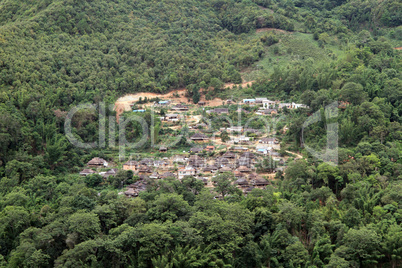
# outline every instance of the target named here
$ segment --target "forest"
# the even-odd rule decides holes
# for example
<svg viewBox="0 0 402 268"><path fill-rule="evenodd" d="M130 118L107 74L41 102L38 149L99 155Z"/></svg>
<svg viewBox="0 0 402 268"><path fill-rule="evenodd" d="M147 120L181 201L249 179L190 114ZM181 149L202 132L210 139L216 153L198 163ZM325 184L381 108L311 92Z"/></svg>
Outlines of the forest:
<svg viewBox="0 0 402 268"><path fill-rule="evenodd" d="M402 267L402 79L402 2L395 0L303 0L165 0L161 1L87 0L0 0L0 267L329 267ZM78 174L92 157L102 157L111 162L118 162L118 149L108 144L102 148L84 149L75 147L66 139L64 125L67 113L74 106L85 103L113 105L117 98L129 93L144 92L164 93L181 88L187 88L189 98L199 100L199 90L209 88L207 99L219 98L266 97L303 103L309 108L284 111L287 119L277 125L278 131L286 127L290 129L280 138L285 149L303 154L303 159L288 163L284 174L280 172L266 189L255 189L246 196L230 183L235 179L231 174L223 173L216 177L215 191L224 197L218 198L196 178L150 180L145 191L134 199L119 195L123 188L140 179L131 172L121 170L106 179L96 175L83 177ZM335 122L339 124L339 153L337 166L317 160L302 147L302 125L317 110L324 116L324 107L339 100L339 117L321 121L304 130L305 144L317 150L324 148L327 141L327 125ZM74 137L82 141L99 141L99 114L84 110L76 114L72 121ZM251 87L224 90L224 83L240 84L246 76L255 81ZM179 134L156 125L152 135ZM149 139L138 153L148 153L151 149ZM140 138L135 124L130 131L133 139ZM116 111L106 109L106 125ZM191 147L183 140L178 146L181 151ZM108 138L119 133L106 132ZM149 122L149 112L142 116ZM268 28L278 30L256 32Z"/></svg>

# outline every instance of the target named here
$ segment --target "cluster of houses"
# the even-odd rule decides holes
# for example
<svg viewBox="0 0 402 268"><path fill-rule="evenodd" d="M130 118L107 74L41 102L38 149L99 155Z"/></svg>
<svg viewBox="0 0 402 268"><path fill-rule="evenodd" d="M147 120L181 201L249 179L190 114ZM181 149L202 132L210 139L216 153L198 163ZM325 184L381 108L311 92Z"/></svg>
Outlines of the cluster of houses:
<svg viewBox="0 0 402 268"><path fill-rule="evenodd" d="M124 163L122 167L123 170L130 170L140 178L136 183L130 185L124 194L129 197L135 197L142 191L146 190L147 183L149 183L149 179L154 179L175 178L181 180L187 176L192 176L203 181L206 187L213 187L213 177L220 173L227 172L232 172L236 180L234 183L246 193L250 192L254 187L261 188L267 186L270 182L257 173L258 166L263 159L260 155L245 151L238 151L234 150L221 153L214 157L204 157L202 152L211 152L215 150L215 146L197 146L190 149L190 155L176 155L170 158L165 157L162 159L157 160L150 158L145 158L138 161L134 160L130 160ZM105 178L117 175L118 169L113 168L104 172L98 172L94 170L104 169L108 167L108 162L101 158L95 157L87 163L88 168L80 172L81 177L93 174L99 174ZM277 166L283 164L283 160L279 159ZM282 169L272 168L273 173ZM275 144L275 140L272 140L273 144Z"/></svg>
<svg viewBox="0 0 402 268"><path fill-rule="evenodd" d="M245 152L237 154L234 152L228 151L223 154L215 158L209 158L203 157L197 154L192 154L188 156L184 155L177 155L169 159L155 160L149 158L138 161L130 160L123 164L123 170L131 170L142 179L134 185L131 185L125 193L129 197L145 188L147 179L161 179L169 177L173 177L181 180L187 176L192 176L203 181L206 187L213 187L212 178L218 174L224 172L232 172L236 180L234 184L239 186L246 193L254 187L264 187L270 183L257 173L257 165L261 160L261 156L249 152ZM193 153L200 153L204 151L214 150L213 146L204 147L195 147L189 150ZM273 168L273 173L277 170Z"/></svg>
<svg viewBox="0 0 402 268"><path fill-rule="evenodd" d="M205 145L211 139L200 130L189 137L191 141L196 142L196 146L191 148L188 155L176 155L170 158L166 157L159 160L148 158L140 160L130 160L123 164L123 170L132 170L140 179L135 183L130 185L124 194L129 197L134 197L146 189L150 179L154 180L172 177L181 180L187 176L192 176L203 181L206 187L214 187L213 179L218 173L231 172L235 178L234 184L246 194L256 187L261 189L270 183L266 178L267 174L263 177L259 169L263 159L269 156L275 163L269 171L270 176L278 170L283 171L284 159L278 152L280 148L279 139L266 137L260 138L264 131L240 126L232 126L227 128L219 128L221 132L226 131L233 136L226 144L234 144L230 149L220 153L213 145ZM286 107L288 109L309 108L305 105L294 103L282 103L278 101L272 101L265 98L257 98L253 99L242 99L241 104L260 107L255 114L264 115L274 115ZM182 112L190 111L186 104L174 104L168 100L162 100L154 103L154 106L168 109L171 111L159 119L166 122L177 122L187 118ZM80 175L85 176L97 173L105 177L116 175L118 170L114 169L98 173L94 170L104 169L108 167L107 161L97 157L88 162L88 169L83 170ZM221 115L229 114L229 108L211 108L205 113ZM206 123L198 123L190 128L200 128L207 127ZM251 113L240 107L236 111L240 113ZM168 148L160 145L159 152L166 152ZM226 100L226 104L235 104L234 100ZM207 102L199 102L198 106L205 106ZM142 112L145 110L135 110L135 112Z"/></svg>
<svg viewBox="0 0 402 268"><path fill-rule="evenodd" d="M253 98L249 99L244 99L238 104L246 104L252 106L259 106L259 110L255 113L258 115L274 115L278 114L278 111L285 108L290 109L307 108L309 107L305 105L292 102L290 103L282 103L277 100L273 101L266 98ZM167 108L175 113L167 114L163 117L160 117L160 120L164 121L173 122L177 122L181 120L183 116L177 113L190 111L188 105L182 104L174 104L168 100L163 100L154 103L154 107ZM229 114L229 108L212 108L214 109L207 110L206 113L210 114L214 113L218 115ZM226 100L226 104L236 104L232 99ZM201 101L197 104L200 106L204 106L208 104L204 101ZM239 112L249 113L248 111L240 108L236 111ZM133 110L133 112L146 112L142 108L137 110Z"/></svg>

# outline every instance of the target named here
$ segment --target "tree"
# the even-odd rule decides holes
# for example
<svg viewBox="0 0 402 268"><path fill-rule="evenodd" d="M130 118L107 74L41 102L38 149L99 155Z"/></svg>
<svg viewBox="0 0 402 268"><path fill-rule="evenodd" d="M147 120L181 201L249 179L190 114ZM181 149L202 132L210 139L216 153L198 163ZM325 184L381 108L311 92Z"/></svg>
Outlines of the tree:
<svg viewBox="0 0 402 268"><path fill-rule="evenodd" d="M333 252L332 248L335 246L331 244L330 236L326 235L321 237L320 237L314 246L313 251L312 258L313 256L313 264L317 266L318 267L323 267L324 265L329 263L330 259L331 256Z"/></svg>
<svg viewBox="0 0 402 268"><path fill-rule="evenodd" d="M350 262L346 261L344 258L340 257L335 254L332 254L332 255L328 264L328 265L325 266L325 268L350 268Z"/></svg>
<svg viewBox="0 0 402 268"><path fill-rule="evenodd" d="M159 220L163 222L168 220L173 221L181 220L185 220L189 218L191 214L191 208L188 203L184 200L182 196L177 194L161 194L152 204L151 208L147 212L147 214L151 220Z"/></svg>
<svg viewBox="0 0 402 268"><path fill-rule="evenodd" d="M84 241L88 239L93 238L100 232L100 222L98 217L95 213L89 212L80 212L80 211L71 215L68 219L68 223L70 234L69 240L74 244L80 241Z"/></svg>
<svg viewBox="0 0 402 268"><path fill-rule="evenodd" d="M300 241L296 241L296 242L286 247L285 251L283 255L284 260L287 265L287 267L299 267L307 262L309 255L307 250Z"/></svg>
<svg viewBox="0 0 402 268"><path fill-rule="evenodd" d="M97 186L101 183L103 182L103 177L101 175L97 174L92 174L85 176L84 180L87 185L87 186L92 188Z"/></svg>
<svg viewBox="0 0 402 268"><path fill-rule="evenodd" d="M401 226L397 224L393 224L387 228L387 233L384 235L382 243L381 242L382 247L382 251L392 264L392 268L393 268L397 267L398 263L402 258L402 228Z"/></svg>
<svg viewBox="0 0 402 268"><path fill-rule="evenodd" d="M212 180L215 186L215 191L221 194L222 198L223 199L224 199L226 195L235 193L237 188L232 184L234 181L234 177L233 173L229 172L225 172L219 174L215 176Z"/></svg>
<svg viewBox="0 0 402 268"><path fill-rule="evenodd" d="M193 90L193 94L192 99L193 99L193 103L196 104L199 102L200 98L199 88L197 87L196 86Z"/></svg>
<svg viewBox="0 0 402 268"><path fill-rule="evenodd" d="M210 86L214 88L215 90L219 90L222 89L223 85L223 82L217 78L215 78L215 77L211 79Z"/></svg>
<svg viewBox="0 0 402 268"><path fill-rule="evenodd" d="M355 83L351 82L347 82L342 88L340 92L341 98L342 99L351 103L355 105L358 105L364 102L368 99L368 94L363 90L363 86L360 84Z"/></svg>
<svg viewBox="0 0 402 268"><path fill-rule="evenodd" d="M229 134L225 131L222 131L220 135L220 137L222 142L226 142L226 141L230 140Z"/></svg>
<svg viewBox="0 0 402 268"><path fill-rule="evenodd" d="M0 241L0 245L2 245L1 250L2 255L6 255L10 252L13 247L12 245L17 236L26 228L29 226L30 217L27 211L23 207L13 206L7 206L1 211L0 216L0 232L1 236Z"/></svg>
<svg viewBox="0 0 402 268"><path fill-rule="evenodd" d="M355 229L350 229L345 235L343 239L344 249L338 248L335 252L338 256L346 259L347 260L354 261L361 267L365 265L373 263L377 263L381 256L380 251L380 244L381 238L375 231L371 230L366 227L363 227L357 230Z"/></svg>

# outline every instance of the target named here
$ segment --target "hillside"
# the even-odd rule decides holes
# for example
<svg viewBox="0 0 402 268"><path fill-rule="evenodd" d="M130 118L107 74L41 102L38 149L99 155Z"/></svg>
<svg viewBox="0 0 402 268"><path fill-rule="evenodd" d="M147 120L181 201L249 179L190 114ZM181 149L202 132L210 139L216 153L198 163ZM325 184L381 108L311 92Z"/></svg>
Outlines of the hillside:
<svg viewBox="0 0 402 268"><path fill-rule="evenodd" d="M158 0L84 0L0 0L0 267L279 267L284 268L311 267L400 267L402 262L402 3L396 0ZM68 114L80 104L96 104L94 109L81 109L70 118ZM336 101L334 114L326 108ZM320 159L311 151L326 152ZM75 145L80 142L92 143L81 147Z"/></svg>

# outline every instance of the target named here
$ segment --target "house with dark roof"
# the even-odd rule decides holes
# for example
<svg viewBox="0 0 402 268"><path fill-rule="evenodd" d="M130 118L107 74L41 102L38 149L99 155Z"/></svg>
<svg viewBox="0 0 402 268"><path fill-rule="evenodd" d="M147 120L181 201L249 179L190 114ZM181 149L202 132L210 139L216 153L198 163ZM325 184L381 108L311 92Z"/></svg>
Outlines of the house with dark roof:
<svg viewBox="0 0 402 268"><path fill-rule="evenodd" d="M176 105L171 108L171 109L175 111L187 111L189 110L188 106L182 104L178 104Z"/></svg>
<svg viewBox="0 0 402 268"><path fill-rule="evenodd" d="M203 151L204 149L201 147L192 147L191 149L190 147L190 152L193 153L199 153Z"/></svg>
<svg viewBox="0 0 402 268"><path fill-rule="evenodd" d="M222 114L228 114L229 112L228 108L215 108L212 110L208 110L207 113L211 113Z"/></svg>
<svg viewBox="0 0 402 268"><path fill-rule="evenodd" d="M218 171L218 167L217 167L213 165L214 166L206 166L203 170L203 172L207 172L214 173Z"/></svg>
<svg viewBox="0 0 402 268"><path fill-rule="evenodd" d="M85 176L93 174L97 173L96 172L90 169L86 169L82 170L79 174L82 176Z"/></svg>
<svg viewBox="0 0 402 268"><path fill-rule="evenodd" d="M161 175L160 176L161 179L165 179L171 177L175 178L177 177L174 173L170 172L166 172Z"/></svg>
<svg viewBox="0 0 402 268"><path fill-rule="evenodd" d="M252 182L255 187L264 187L268 185L269 185L269 181L265 180L267 179L260 178L256 178L258 179L253 180L253 182Z"/></svg>
<svg viewBox="0 0 402 268"><path fill-rule="evenodd" d="M191 140L196 141L204 141L208 140L208 138L205 134L199 133L195 133L194 135L190 137Z"/></svg>
<svg viewBox="0 0 402 268"><path fill-rule="evenodd" d="M177 114L166 114L165 116L165 120L167 121L171 121L171 122L175 121L179 121L179 115Z"/></svg>
<svg viewBox="0 0 402 268"><path fill-rule="evenodd" d="M87 166L92 167L106 167L108 166L108 162L105 160L101 158L97 157L96 157L92 159L87 163Z"/></svg>
<svg viewBox="0 0 402 268"><path fill-rule="evenodd" d="M136 171L137 167L139 164L138 162L133 160L131 160L127 161L127 162L123 164L123 170L129 170Z"/></svg>
<svg viewBox="0 0 402 268"><path fill-rule="evenodd" d="M108 170L109 171L102 173L104 172L100 173L102 177L106 178L110 176L114 176L117 175L118 171L118 169L112 169Z"/></svg>
<svg viewBox="0 0 402 268"><path fill-rule="evenodd" d="M229 166L230 162L231 161L227 158L221 157L219 158L217 158L214 163L215 166L220 167Z"/></svg>
<svg viewBox="0 0 402 268"><path fill-rule="evenodd" d="M227 152L222 155L223 158L232 159L236 158L236 154L229 152Z"/></svg>
<svg viewBox="0 0 402 268"><path fill-rule="evenodd" d="M198 168L205 167L206 165L206 160L203 158L197 155L191 155L188 161L188 164L191 166Z"/></svg>

